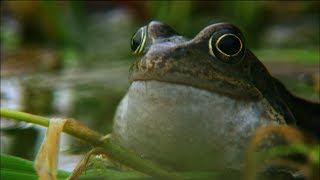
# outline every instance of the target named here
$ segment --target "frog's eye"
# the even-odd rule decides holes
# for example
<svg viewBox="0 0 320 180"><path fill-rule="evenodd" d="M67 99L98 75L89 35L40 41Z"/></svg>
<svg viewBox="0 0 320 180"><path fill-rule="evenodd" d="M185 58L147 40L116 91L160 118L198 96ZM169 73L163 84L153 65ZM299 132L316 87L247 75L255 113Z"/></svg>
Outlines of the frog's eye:
<svg viewBox="0 0 320 180"><path fill-rule="evenodd" d="M231 63L236 63L240 61L244 55L245 49L243 42L240 37L235 34L231 33L214 33L209 40L209 50L211 55L226 62Z"/></svg>
<svg viewBox="0 0 320 180"><path fill-rule="evenodd" d="M146 39L146 27L141 27L143 28L140 28L137 32L133 34L131 41L131 48L133 52L133 54L138 55L143 51L145 45Z"/></svg>

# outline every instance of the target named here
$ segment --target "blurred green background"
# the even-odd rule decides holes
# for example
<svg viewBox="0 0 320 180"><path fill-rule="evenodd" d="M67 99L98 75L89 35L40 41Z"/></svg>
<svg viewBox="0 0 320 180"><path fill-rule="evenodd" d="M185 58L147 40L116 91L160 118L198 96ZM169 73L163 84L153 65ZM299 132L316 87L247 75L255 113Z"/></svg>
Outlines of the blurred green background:
<svg viewBox="0 0 320 180"><path fill-rule="evenodd" d="M320 5L319 1L202 1L1 1L1 107L18 110L45 116L72 117L103 134L111 131L112 118L116 107L129 86L127 78L129 66L137 58L132 55L129 42L132 35L138 28L146 24L151 20L159 20L169 25L178 32L187 37L192 38L205 27L211 24L221 22L231 22L241 29L245 37L247 45L267 67L272 74L278 78L296 95L319 102L319 15ZM44 134L44 129L34 126L5 119L1 119L1 152L11 154L33 160L36 154ZM62 140L62 151L66 158L61 158L60 167L68 170L76 164L69 158L84 151L82 147L86 146L66 136Z"/></svg>

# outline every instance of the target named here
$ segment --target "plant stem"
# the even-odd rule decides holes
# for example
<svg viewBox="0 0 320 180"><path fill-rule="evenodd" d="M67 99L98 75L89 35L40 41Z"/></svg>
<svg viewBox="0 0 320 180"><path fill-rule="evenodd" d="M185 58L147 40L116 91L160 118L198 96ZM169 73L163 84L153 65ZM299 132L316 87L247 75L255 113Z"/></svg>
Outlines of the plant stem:
<svg viewBox="0 0 320 180"><path fill-rule="evenodd" d="M4 117L11 118L17 120L24 121L29 123L33 123L39 125L47 127L49 126L49 119L44 117L39 116L17 111L1 108L0 109L0 115Z"/></svg>
<svg viewBox="0 0 320 180"><path fill-rule="evenodd" d="M114 142L109 138L102 141L103 135L97 132L92 130L81 124L77 121L72 119L68 119L62 131L74 137L78 138L95 147L102 147L105 151L111 158L137 170L155 177L163 179L183 179L182 177L174 173L171 173L166 171L149 161L141 159L138 155L134 153L123 148ZM0 109L0 115L3 117L10 118L47 127L49 126L50 122L49 118L44 117L22 112L1 108Z"/></svg>

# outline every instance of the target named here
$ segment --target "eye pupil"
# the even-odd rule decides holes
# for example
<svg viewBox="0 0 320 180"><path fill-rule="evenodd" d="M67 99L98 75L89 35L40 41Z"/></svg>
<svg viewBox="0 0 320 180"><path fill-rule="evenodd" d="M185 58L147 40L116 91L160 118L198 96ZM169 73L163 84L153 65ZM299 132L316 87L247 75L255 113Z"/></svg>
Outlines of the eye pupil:
<svg viewBox="0 0 320 180"><path fill-rule="evenodd" d="M134 54L138 55L143 51L146 39L146 29L143 27L141 28L132 36L131 43L131 48Z"/></svg>
<svg viewBox="0 0 320 180"><path fill-rule="evenodd" d="M235 55L241 50L242 46L240 40L240 39L233 35L227 35L223 37L218 42L218 48L224 53L231 56L234 55Z"/></svg>
<svg viewBox="0 0 320 180"><path fill-rule="evenodd" d="M141 31L139 31L135 33L132 38L131 43L131 48L133 52L137 50L141 42Z"/></svg>

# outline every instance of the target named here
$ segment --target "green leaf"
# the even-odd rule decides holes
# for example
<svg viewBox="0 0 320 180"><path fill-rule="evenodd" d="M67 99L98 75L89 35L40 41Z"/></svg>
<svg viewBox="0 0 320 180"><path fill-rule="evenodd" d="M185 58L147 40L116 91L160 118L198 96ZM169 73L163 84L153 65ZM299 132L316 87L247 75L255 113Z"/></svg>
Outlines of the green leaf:
<svg viewBox="0 0 320 180"><path fill-rule="evenodd" d="M37 180L38 178L37 174L34 169L34 163L31 161L16 157L4 154L1 154L0 157L1 160L0 179L13 180L21 179L26 180ZM70 173L63 171L59 170L61 171L58 171L58 179L66 179L70 174Z"/></svg>
<svg viewBox="0 0 320 180"><path fill-rule="evenodd" d="M88 170L80 176L80 177L81 180L90 179L128 179L151 179L151 177L138 172L132 171L120 171L109 169L90 169L92 170Z"/></svg>
<svg viewBox="0 0 320 180"><path fill-rule="evenodd" d="M0 154L1 162L1 168L0 179L13 180L17 180L21 179L26 180L37 180L38 178L37 174L34 169L34 163L31 161L16 157L4 154ZM132 171L122 171L111 169L91 169L82 173L79 179L155 179L140 172ZM214 172L184 172L180 174L186 179L213 179L219 174ZM66 179L70 174L69 172L58 170L58 179Z"/></svg>
<svg viewBox="0 0 320 180"><path fill-rule="evenodd" d="M80 176L80 180L93 179L114 179L112 180L123 179L131 180L134 179L154 179L154 178L136 171L121 171L110 169L91 169L89 170L88 170ZM182 173L178 173L184 178L182 179L219 179L217 178L219 174L220 173L210 172L180 172Z"/></svg>

